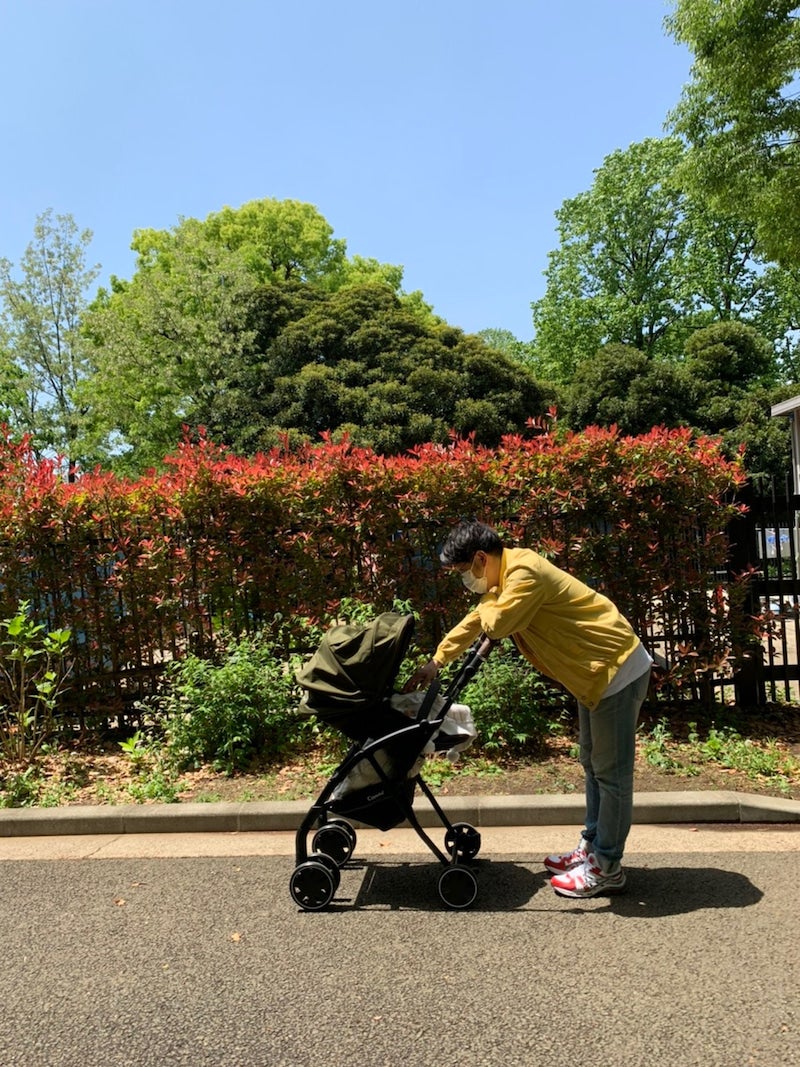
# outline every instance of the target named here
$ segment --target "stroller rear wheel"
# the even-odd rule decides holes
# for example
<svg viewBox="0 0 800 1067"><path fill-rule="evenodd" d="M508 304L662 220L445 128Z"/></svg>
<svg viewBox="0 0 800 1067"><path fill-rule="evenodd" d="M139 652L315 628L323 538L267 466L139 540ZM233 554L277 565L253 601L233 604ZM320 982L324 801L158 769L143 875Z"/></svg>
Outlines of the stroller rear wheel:
<svg viewBox="0 0 800 1067"><path fill-rule="evenodd" d="M296 904L305 911L314 911L324 909L332 900L339 882L338 868L325 858L316 857L303 862L295 868L290 880L290 892Z"/></svg>
<svg viewBox="0 0 800 1067"><path fill-rule="evenodd" d="M467 823L454 823L445 836L445 848L450 856L456 856L461 859L472 859L479 853L481 845L481 835L473 826Z"/></svg>
<svg viewBox="0 0 800 1067"><path fill-rule="evenodd" d="M477 880L472 871L465 867L453 866L444 870L438 881L438 890L440 898L447 907L454 909L463 909L468 907L476 900L478 889Z"/></svg>
<svg viewBox="0 0 800 1067"><path fill-rule="evenodd" d="M356 833L350 825L342 820L332 820L321 827L314 836L312 840L312 847L315 852L324 854L334 860L338 867L343 866L351 858L356 842Z"/></svg>

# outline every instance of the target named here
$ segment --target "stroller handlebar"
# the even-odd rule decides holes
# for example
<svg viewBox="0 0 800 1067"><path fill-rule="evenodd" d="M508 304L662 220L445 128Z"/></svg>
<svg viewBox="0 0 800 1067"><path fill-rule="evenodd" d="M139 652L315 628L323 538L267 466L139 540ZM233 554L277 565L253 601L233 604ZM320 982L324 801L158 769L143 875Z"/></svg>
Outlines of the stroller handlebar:
<svg viewBox="0 0 800 1067"><path fill-rule="evenodd" d="M493 648L500 643L498 640L492 639L482 633L473 646L475 654L484 662L487 660Z"/></svg>
<svg viewBox="0 0 800 1067"><path fill-rule="evenodd" d="M460 692L472 679L487 660L493 648L501 642L490 638L482 632L470 648L458 673L451 683L447 691L447 699L451 703Z"/></svg>

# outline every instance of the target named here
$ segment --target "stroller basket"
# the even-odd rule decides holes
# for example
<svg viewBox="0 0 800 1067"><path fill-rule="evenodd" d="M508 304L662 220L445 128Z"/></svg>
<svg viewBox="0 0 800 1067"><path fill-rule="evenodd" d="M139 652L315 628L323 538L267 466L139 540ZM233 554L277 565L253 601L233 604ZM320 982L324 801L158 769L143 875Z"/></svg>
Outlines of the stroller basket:
<svg viewBox="0 0 800 1067"><path fill-rule="evenodd" d="M338 626L329 631L310 660L296 673L299 684L306 690L300 713L311 714L355 741L303 820L296 837L296 866L289 885L292 897L303 910L320 910L330 903L340 882L340 870L352 856L357 840L352 821L386 831L407 820L445 868L439 879L439 896L447 906L460 908L470 905L477 895L477 881L467 864L480 851L480 833L467 823L451 823L419 773L426 754L452 748L459 732L448 717L455 700L487 658L493 643L481 635L465 658L462 667L443 695L438 680L422 695L410 714L391 706L399 701L393 686L413 636L414 616L384 613L367 626ZM413 810L414 792L419 785L445 829L444 851L440 850L422 828ZM309 854L307 835L316 828Z"/></svg>

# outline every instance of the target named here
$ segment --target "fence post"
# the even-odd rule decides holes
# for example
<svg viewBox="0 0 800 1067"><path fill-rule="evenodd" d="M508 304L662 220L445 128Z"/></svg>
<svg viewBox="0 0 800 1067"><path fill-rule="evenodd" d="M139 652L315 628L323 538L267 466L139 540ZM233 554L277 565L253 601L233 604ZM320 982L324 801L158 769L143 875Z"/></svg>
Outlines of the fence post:
<svg viewBox="0 0 800 1067"><path fill-rule="evenodd" d="M755 496L751 485L740 491L740 501L747 505L747 511L733 519L728 528L729 554L727 567L729 581L748 570L759 559L754 506ZM766 704L766 688L764 674L764 651L761 645L753 644L741 649L740 660L733 677L735 700L740 707L756 707ZM761 614L757 584L749 581L741 609L745 618ZM732 620L732 631L736 626L743 634L746 628L743 619L737 623Z"/></svg>
<svg viewBox="0 0 800 1067"><path fill-rule="evenodd" d="M738 495L742 504L747 504L747 511L734 519L727 530L727 542L729 546L729 556L727 560L727 574L730 583L754 566L759 557L756 532L755 495L751 484ZM734 694L736 702L740 707L758 707L767 703L767 690L764 675L764 650L760 643L751 643L747 647L743 640L734 672ZM745 597L737 609L729 600L729 609L733 612L738 609L743 617L739 620L731 619L732 635L738 630L744 636L747 631L745 619L762 615L757 583L752 580L748 584Z"/></svg>

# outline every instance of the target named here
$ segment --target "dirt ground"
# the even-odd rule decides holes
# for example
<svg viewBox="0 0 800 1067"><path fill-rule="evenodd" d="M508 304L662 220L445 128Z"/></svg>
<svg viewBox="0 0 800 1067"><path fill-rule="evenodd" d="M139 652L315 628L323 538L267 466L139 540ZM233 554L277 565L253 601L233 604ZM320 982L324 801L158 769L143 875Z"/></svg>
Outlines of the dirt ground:
<svg viewBox="0 0 800 1067"><path fill-rule="evenodd" d="M137 767L112 743L94 751L66 754L50 761L46 769L47 788L44 803L60 805L176 801L181 802L313 799L330 776L337 762L331 755L308 756L279 768L262 768L228 777L209 768L182 772L176 780L151 760ZM789 775L766 777L728 768L717 762L694 759L685 744L690 728L687 716L670 718L668 727L670 736L663 749L664 755L680 765L677 769L654 766L645 758L644 747L656 722L641 723L634 786L638 792L713 790L745 792L800 800L800 707L780 706L729 725L758 746L769 742L793 761L794 772ZM454 769L442 759L426 765L422 772L437 795L583 794L583 772L574 755L574 733L551 739L545 752L536 758L495 762L467 753ZM701 738L707 735L708 723L697 726Z"/></svg>

